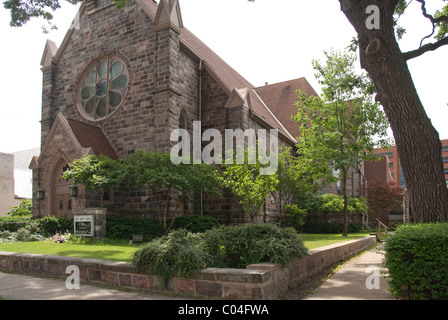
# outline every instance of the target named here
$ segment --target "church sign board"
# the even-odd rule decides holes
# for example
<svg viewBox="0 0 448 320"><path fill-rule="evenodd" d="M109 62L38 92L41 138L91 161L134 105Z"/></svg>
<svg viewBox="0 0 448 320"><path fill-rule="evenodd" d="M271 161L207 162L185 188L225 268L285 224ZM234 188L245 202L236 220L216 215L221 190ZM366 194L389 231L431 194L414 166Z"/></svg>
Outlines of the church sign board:
<svg viewBox="0 0 448 320"><path fill-rule="evenodd" d="M92 215L75 215L74 218L74 233L76 236L80 236L93 237L94 235L94 216Z"/></svg>

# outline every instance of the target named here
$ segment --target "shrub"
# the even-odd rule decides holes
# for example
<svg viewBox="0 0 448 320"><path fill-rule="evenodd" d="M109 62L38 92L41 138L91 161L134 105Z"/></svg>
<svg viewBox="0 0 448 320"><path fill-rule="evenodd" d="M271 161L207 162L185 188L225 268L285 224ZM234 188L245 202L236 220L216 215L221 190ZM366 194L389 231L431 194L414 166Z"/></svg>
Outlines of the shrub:
<svg viewBox="0 0 448 320"><path fill-rule="evenodd" d="M281 228L273 224L241 224L243 225L221 227L221 228L207 231L204 235L204 245L205 249L213 258L214 267L244 268L248 265L257 263L268 262L285 265L294 257L303 257L308 254L308 250L304 247L303 243L298 237L294 229L290 228Z"/></svg>
<svg viewBox="0 0 448 320"><path fill-rule="evenodd" d="M110 216L106 216L107 230L107 238L117 240L131 240L134 234L143 234L143 241L150 241L154 238L162 236L165 232L165 227L156 219L137 218L129 217Z"/></svg>
<svg viewBox="0 0 448 320"><path fill-rule="evenodd" d="M185 277L189 277L192 272L205 268L210 261L210 257L202 250L200 245L201 239L201 233L194 234L184 229L172 230L167 236L164 236L154 240L148 244L136 251L133 257L133 264L138 270L145 271L158 276L166 280L173 276Z"/></svg>
<svg viewBox="0 0 448 320"><path fill-rule="evenodd" d="M4 217L0 217L0 231L2 231L17 232L19 229L24 227L29 223L30 219L24 217L16 216L2 216Z"/></svg>
<svg viewBox="0 0 448 320"><path fill-rule="evenodd" d="M245 224L236 226L225 226L209 230L203 233L192 233L184 229L173 230L168 235L154 240L135 252L133 259L134 266L139 270L148 272L166 279L173 276L188 277L193 272L209 267L245 268L249 264L268 262L276 263L284 265L288 264L291 258L307 256L308 251L292 228L281 228L272 224Z"/></svg>
<svg viewBox="0 0 448 320"><path fill-rule="evenodd" d="M73 223L73 218L69 218L61 217L58 218L54 216L44 216L46 217L39 218L35 220L37 223L40 230L40 234L46 237L51 236L57 233L68 231L73 231L74 228Z"/></svg>
<svg viewBox="0 0 448 320"><path fill-rule="evenodd" d="M405 225L398 227L394 234L387 238L385 246L385 260L384 265L388 269L390 279L389 284L391 293L396 296L405 299L431 299L444 300L448 299L448 251L448 223L443 223L420 224L412 225Z"/></svg>
<svg viewBox="0 0 448 320"><path fill-rule="evenodd" d="M176 218L173 224L173 229L181 229L179 228L185 229L194 233L204 232L210 229L216 228L220 226L217 219L213 217L208 216L192 215L182 216Z"/></svg>
<svg viewBox="0 0 448 320"><path fill-rule="evenodd" d="M39 241L43 240L43 237L39 228L39 224L35 221L31 221L25 226L21 228L16 232L12 233L12 237L13 241L25 242L34 241Z"/></svg>

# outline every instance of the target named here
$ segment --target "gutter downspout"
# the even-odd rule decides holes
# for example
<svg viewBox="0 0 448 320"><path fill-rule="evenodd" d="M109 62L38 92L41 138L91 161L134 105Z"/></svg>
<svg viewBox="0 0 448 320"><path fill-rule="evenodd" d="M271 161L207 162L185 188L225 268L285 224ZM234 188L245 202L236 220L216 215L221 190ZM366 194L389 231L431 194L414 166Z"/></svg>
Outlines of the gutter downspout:
<svg viewBox="0 0 448 320"><path fill-rule="evenodd" d="M201 123L202 115L202 65L203 61L201 58L199 61L199 80L198 99L198 118L200 123ZM200 194L200 215L203 216L203 193L201 189ZM202 133L202 123L200 129Z"/></svg>

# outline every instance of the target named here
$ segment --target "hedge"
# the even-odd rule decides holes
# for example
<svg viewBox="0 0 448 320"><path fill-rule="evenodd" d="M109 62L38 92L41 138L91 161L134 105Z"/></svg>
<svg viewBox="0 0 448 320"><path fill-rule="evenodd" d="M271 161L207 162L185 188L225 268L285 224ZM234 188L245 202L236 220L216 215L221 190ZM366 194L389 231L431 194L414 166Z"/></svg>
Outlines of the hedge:
<svg viewBox="0 0 448 320"><path fill-rule="evenodd" d="M0 217L0 231L3 231L16 232L20 229L26 226L30 221L30 219L28 218L19 217L3 216L4 217Z"/></svg>
<svg viewBox="0 0 448 320"><path fill-rule="evenodd" d="M131 240L134 234L139 234L143 235L143 241L147 242L153 239L161 236L165 233L165 229L163 225L157 219L149 218L137 218L133 217L106 215L106 237L110 239L119 240Z"/></svg>
<svg viewBox="0 0 448 320"><path fill-rule="evenodd" d="M448 222L440 223L405 225L398 227L392 236L388 237L385 244L385 257L384 266L388 269L390 279L389 283L390 287L390 292L394 295L402 299L421 300L448 300Z"/></svg>
<svg viewBox="0 0 448 320"><path fill-rule="evenodd" d="M217 219L213 217L208 216L192 215L182 216L176 218L173 224L173 229L178 229L182 228L194 233L203 232L215 228L219 227L220 225Z"/></svg>

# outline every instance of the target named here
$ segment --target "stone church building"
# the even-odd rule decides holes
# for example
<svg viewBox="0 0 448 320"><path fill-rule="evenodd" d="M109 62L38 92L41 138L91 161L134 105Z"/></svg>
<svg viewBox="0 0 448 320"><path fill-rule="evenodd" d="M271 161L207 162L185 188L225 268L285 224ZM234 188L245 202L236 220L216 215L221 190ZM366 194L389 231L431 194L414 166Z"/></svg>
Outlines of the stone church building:
<svg viewBox="0 0 448 320"><path fill-rule="evenodd" d="M290 119L295 112L294 101L298 98L295 91L299 89L310 95L317 95L306 79L302 78L256 88L233 69L184 26L178 0L130 0L124 9L118 10L109 0L86 0L80 8L74 28L69 30L59 48L48 40L41 61L43 76L41 135L41 154L32 160L34 216L54 215L72 217L74 209L94 206L97 193L87 192L80 186L75 197L69 195L69 183L61 178L61 174L73 160L89 154L102 154L114 159L125 157L138 149L169 152L174 143L169 141L171 130L182 127L192 130L192 121L201 121L203 130L211 128L219 129L254 128L279 129L279 144L294 145L299 126ZM142 215L150 212L147 192L128 192L119 188L108 193L104 203L110 213L122 214L129 213ZM201 208L204 214L237 214L237 201L225 197L219 200L202 199ZM186 211L192 212L193 208L189 206Z"/></svg>

